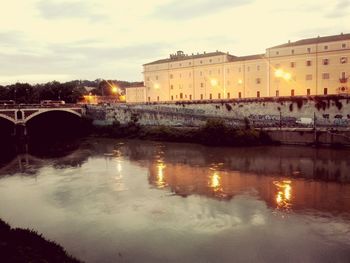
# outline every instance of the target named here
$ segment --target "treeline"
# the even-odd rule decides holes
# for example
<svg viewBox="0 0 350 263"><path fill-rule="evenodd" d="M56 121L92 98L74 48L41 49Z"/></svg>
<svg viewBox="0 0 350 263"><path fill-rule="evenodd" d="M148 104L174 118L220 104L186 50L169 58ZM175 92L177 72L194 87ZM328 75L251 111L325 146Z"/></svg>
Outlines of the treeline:
<svg viewBox="0 0 350 263"><path fill-rule="evenodd" d="M33 85L26 83L19 83L3 86L0 85L0 100L13 100L17 103L24 103L29 104L34 103L38 103L42 100L63 100L67 103L75 103L83 98L83 96L91 93L93 95L106 95L104 96L112 95L112 87L114 86L119 87L121 93L125 93L125 88L133 86L143 85L143 82L131 82L115 80L106 80L96 79L95 81L83 80L77 80L61 83L57 81L54 81L43 84L37 84Z"/></svg>

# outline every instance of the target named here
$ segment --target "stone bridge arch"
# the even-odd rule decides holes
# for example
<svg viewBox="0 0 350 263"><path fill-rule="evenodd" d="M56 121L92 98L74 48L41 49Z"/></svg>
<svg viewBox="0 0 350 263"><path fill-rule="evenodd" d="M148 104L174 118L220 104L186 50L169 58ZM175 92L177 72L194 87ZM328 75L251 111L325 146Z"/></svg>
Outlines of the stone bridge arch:
<svg viewBox="0 0 350 263"><path fill-rule="evenodd" d="M73 114L81 118L82 116L82 114L74 110L70 109L64 109L54 108L52 109L45 109L36 111L29 115L25 117L24 122L25 123L26 123L35 117L42 114L53 112L65 112Z"/></svg>
<svg viewBox="0 0 350 263"><path fill-rule="evenodd" d="M10 122L15 125L16 123L15 119L14 119L11 117L5 114L1 113L0 114L0 118L8 120Z"/></svg>

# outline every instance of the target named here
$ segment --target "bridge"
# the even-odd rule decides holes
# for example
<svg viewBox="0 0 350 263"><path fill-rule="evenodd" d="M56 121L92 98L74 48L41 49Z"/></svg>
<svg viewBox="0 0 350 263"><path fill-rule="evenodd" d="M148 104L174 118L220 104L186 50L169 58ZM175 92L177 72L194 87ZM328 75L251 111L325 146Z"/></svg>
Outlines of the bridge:
<svg viewBox="0 0 350 263"><path fill-rule="evenodd" d="M58 111L70 113L75 115L79 117L82 117L84 110L81 105L73 104L52 105L30 104L16 104L14 105L0 105L0 117L7 120L11 122L15 125L24 125L30 120L41 114L50 112L54 111Z"/></svg>

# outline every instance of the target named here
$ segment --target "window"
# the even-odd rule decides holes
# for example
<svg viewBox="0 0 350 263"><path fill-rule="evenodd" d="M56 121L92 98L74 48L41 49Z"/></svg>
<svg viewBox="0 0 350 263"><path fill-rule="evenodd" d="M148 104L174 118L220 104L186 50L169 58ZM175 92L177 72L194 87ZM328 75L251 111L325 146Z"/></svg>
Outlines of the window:
<svg viewBox="0 0 350 263"><path fill-rule="evenodd" d="M159 96L157 96L157 101L159 101Z"/></svg>
<svg viewBox="0 0 350 263"><path fill-rule="evenodd" d="M257 98L261 97L260 96L260 91L257 91Z"/></svg>
<svg viewBox="0 0 350 263"><path fill-rule="evenodd" d="M279 55L279 51L276 51L276 55Z"/></svg>
<svg viewBox="0 0 350 263"><path fill-rule="evenodd" d="M189 95L189 100L192 100L192 95Z"/></svg>
<svg viewBox="0 0 350 263"><path fill-rule="evenodd" d="M306 76L306 80L312 80L312 74L307 74Z"/></svg>
<svg viewBox="0 0 350 263"><path fill-rule="evenodd" d="M212 94L210 92L209 97L209 99L212 99Z"/></svg>
<svg viewBox="0 0 350 263"><path fill-rule="evenodd" d="M230 93L228 91L227 96L227 98L230 98Z"/></svg>
<svg viewBox="0 0 350 263"><path fill-rule="evenodd" d="M328 45L324 46L324 50L328 50L328 46L326 46Z"/></svg>
<svg viewBox="0 0 350 263"><path fill-rule="evenodd" d="M170 87L171 91L173 89L173 85L171 85Z"/></svg>
<svg viewBox="0 0 350 263"><path fill-rule="evenodd" d="M310 53L311 52L311 48L307 48L307 52Z"/></svg>
<svg viewBox="0 0 350 263"><path fill-rule="evenodd" d="M203 100L203 94L201 94L200 97L201 100Z"/></svg>
<svg viewBox="0 0 350 263"><path fill-rule="evenodd" d="M231 73L230 72L230 69L227 69L227 74Z"/></svg>
<svg viewBox="0 0 350 263"><path fill-rule="evenodd" d="M189 61L189 65L192 65L191 61L190 63Z"/></svg>
<svg viewBox="0 0 350 263"><path fill-rule="evenodd" d="M179 64L180 68L182 65L180 62Z"/></svg>
<svg viewBox="0 0 350 263"><path fill-rule="evenodd" d="M209 62L212 63L212 59L210 59Z"/></svg>
<svg viewBox="0 0 350 263"><path fill-rule="evenodd" d="M344 79L346 78L346 72L342 72L341 74L341 78Z"/></svg>
<svg viewBox="0 0 350 263"><path fill-rule="evenodd" d="M306 62L306 66L311 66L311 64L312 64L310 60L309 60L307 61Z"/></svg>
<svg viewBox="0 0 350 263"><path fill-rule="evenodd" d="M291 68L294 68L295 66L295 62L291 62L290 65Z"/></svg>
<svg viewBox="0 0 350 263"><path fill-rule="evenodd" d="M149 97L148 97L148 101L149 103L151 98Z"/></svg>
<svg viewBox="0 0 350 263"><path fill-rule="evenodd" d="M260 78L256 78L256 84L260 84L261 83L261 79Z"/></svg>
<svg viewBox="0 0 350 263"><path fill-rule="evenodd" d="M220 74L220 68L218 71L218 74Z"/></svg>
<svg viewBox="0 0 350 263"><path fill-rule="evenodd" d="M222 94L218 93L218 99L221 99L221 95Z"/></svg>
<svg viewBox="0 0 350 263"><path fill-rule="evenodd" d="M185 98L187 98L187 95L185 93Z"/></svg>
<svg viewBox="0 0 350 263"><path fill-rule="evenodd" d="M158 80L158 76L154 77L157 79L155 80Z"/></svg>
<svg viewBox="0 0 350 263"><path fill-rule="evenodd" d="M241 92L239 92L238 95L239 98L243 97L241 96Z"/></svg>
<svg viewBox="0 0 350 263"><path fill-rule="evenodd" d="M342 46L342 48L346 48L346 43L343 43Z"/></svg>
<svg viewBox="0 0 350 263"><path fill-rule="evenodd" d="M311 92L310 93L310 89L307 89L307 96L310 96Z"/></svg>
<svg viewBox="0 0 350 263"><path fill-rule="evenodd" d="M238 71L241 72L241 67L240 68L239 66Z"/></svg>
<svg viewBox="0 0 350 263"><path fill-rule="evenodd" d="M347 63L347 57L341 57L340 59L340 63L343 64Z"/></svg>
<svg viewBox="0 0 350 263"><path fill-rule="evenodd" d="M183 93L180 93L179 95L180 99L183 99Z"/></svg>
<svg viewBox="0 0 350 263"><path fill-rule="evenodd" d="M171 97L171 100L174 100L173 94Z"/></svg>
<svg viewBox="0 0 350 263"><path fill-rule="evenodd" d="M230 81L227 81L227 86L230 86Z"/></svg>
<svg viewBox="0 0 350 263"><path fill-rule="evenodd" d="M201 59L200 62L201 65L203 63Z"/></svg>
<svg viewBox="0 0 350 263"><path fill-rule="evenodd" d="M280 96L279 95L279 90L276 90L276 97Z"/></svg>
<svg viewBox="0 0 350 263"><path fill-rule="evenodd" d="M250 67L248 65L247 69L248 73L250 71Z"/></svg>
<svg viewBox="0 0 350 263"><path fill-rule="evenodd" d="M293 48L291 51L291 54L294 54L295 52Z"/></svg>
<svg viewBox="0 0 350 263"><path fill-rule="evenodd" d="M328 73L323 73L322 75L322 79L329 79L330 78L330 74Z"/></svg>
<svg viewBox="0 0 350 263"><path fill-rule="evenodd" d="M211 75L211 70L209 70L209 75Z"/></svg>
<svg viewBox="0 0 350 263"><path fill-rule="evenodd" d="M172 79L173 79L173 74L170 74L169 78Z"/></svg>
<svg viewBox="0 0 350 263"><path fill-rule="evenodd" d="M200 76L202 76L202 71L200 71Z"/></svg>
<svg viewBox="0 0 350 263"><path fill-rule="evenodd" d="M323 62L322 60L323 65L328 65L329 63L329 59L323 59Z"/></svg>
<svg viewBox="0 0 350 263"><path fill-rule="evenodd" d="M204 87L204 83L200 83L200 87L204 88L202 87Z"/></svg>
<svg viewBox="0 0 350 263"><path fill-rule="evenodd" d="M189 76L190 78L192 75L190 71Z"/></svg>
<svg viewBox="0 0 350 263"><path fill-rule="evenodd" d="M326 88L324 88L324 95L327 95L328 93L328 89Z"/></svg>
<svg viewBox="0 0 350 263"><path fill-rule="evenodd" d="M151 79L148 77L147 76L146 81L149 81Z"/></svg>
<svg viewBox="0 0 350 263"><path fill-rule="evenodd" d="M260 71L260 65L257 65L257 71Z"/></svg>
<svg viewBox="0 0 350 263"><path fill-rule="evenodd" d="M181 72L179 75L179 78L183 77L182 76Z"/></svg>
<svg viewBox="0 0 350 263"><path fill-rule="evenodd" d="M291 96L294 96L295 94L294 89L292 89L291 92Z"/></svg>

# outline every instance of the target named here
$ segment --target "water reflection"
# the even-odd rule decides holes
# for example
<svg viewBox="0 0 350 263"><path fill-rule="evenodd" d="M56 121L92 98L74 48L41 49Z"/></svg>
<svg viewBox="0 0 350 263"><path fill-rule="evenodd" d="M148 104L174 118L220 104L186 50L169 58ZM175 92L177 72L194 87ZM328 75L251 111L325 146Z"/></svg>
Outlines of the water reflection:
<svg viewBox="0 0 350 263"><path fill-rule="evenodd" d="M291 200L291 191L292 189L290 180L284 180L282 181L275 181L273 182L277 189L276 198L276 200L277 208L287 210L287 211L291 209L292 205Z"/></svg>
<svg viewBox="0 0 350 263"><path fill-rule="evenodd" d="M274 148L276 154L266 154L273 152L269 147L249 149L230 149L210 148L194 145L130 141L118 142L111 140L94 139L82 143L78 149L67 156L55 158L42 158L22 155L0 173L7 175L0 178L0 216L14 226L29 227L62 244L69 252L87 262L233 262L284 262L287 257L290 262L347 262L350 256L350 195L348 151L316 150L317 154L304 148ZM319 167L324 167L324 173L329 175L325 181L316 175ZM334 166L338 167L339 175L335 176L332 170ZM36 172L33 176L27 172L31 169ZM78 165L61 166L62 163ZM22 171L28 176L24 177Z"/></svg>

